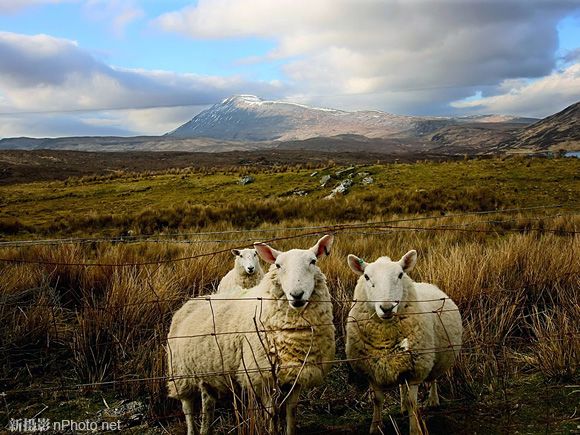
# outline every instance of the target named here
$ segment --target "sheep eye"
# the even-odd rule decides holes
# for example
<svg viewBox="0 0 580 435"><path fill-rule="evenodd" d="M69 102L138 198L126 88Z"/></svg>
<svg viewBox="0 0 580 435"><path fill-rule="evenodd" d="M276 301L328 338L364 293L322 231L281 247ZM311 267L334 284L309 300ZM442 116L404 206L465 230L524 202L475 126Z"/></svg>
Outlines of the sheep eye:
<svg viewBox="0 0 580 435"><path fill-rule="evenodd" d="M402 272L398 275L398 279L401 279L403 276L403 272Z"/></svg>
<svg viewBox="0 0 580 435"><path fill-rule="evenodd" d="M364 274L364 277L367 281L371 279L370 278L367 274Z"/></svg>
<svg viewBox="0 0 580 435"><path fill-rule="evenodd" d="M278 269L282 268L281 267L281 265L277 263L275 264Z"/></svg>
<svg viewBox="0 0 580 435"><path fill-rule="evenodd" d="M316 259L312 259L314 260L311 260L310 264L313 265L317 264L316 263Z"/></svg>

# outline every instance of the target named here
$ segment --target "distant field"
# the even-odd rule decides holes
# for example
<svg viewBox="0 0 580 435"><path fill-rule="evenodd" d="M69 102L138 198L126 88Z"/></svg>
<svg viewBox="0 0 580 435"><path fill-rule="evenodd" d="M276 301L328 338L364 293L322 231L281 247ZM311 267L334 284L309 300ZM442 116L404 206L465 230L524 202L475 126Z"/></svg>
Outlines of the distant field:
<svg viewBox="0 0 580 435"><path fill-rule="evenodd" d="M376 219L393 214L487 210L506 207L548 205L577 206L580 195L580 160L571 158L564 159L511 158L446 162L397 163L376 165L358 165L348 173L336 175L346 167L337 165L277 166L262 168L258 166L223 169L179 169L155 173L149 172L129 173L120 171L104 176L89 176L58 181L13 184L0 186L0 228L6 235L43 234L83 235L104 232L118 234L129 231L143 233L232 226L248 228L281 222L341 222ZM339 195L330 201L321 201L341 181L351 175L354 184L346 195ZM256 179L253 183L243 186L238 183L240 176L251 174ZM363 185L361 181L367 173L374 179L371 185ZM323 188L319 183L325 174L332 177Z"/></svg>

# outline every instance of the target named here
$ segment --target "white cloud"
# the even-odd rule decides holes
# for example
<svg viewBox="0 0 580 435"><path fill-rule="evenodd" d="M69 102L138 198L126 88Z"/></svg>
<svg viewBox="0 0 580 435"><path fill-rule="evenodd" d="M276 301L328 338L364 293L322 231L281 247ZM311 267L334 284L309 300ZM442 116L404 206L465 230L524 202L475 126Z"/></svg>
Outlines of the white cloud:
<svg viewBox="0 0 580 435"><path fill-rule="evenodd" d="M84 120L77 114L68 114L71 121L71 130L76 132L81 123L100 128L101 134L107 125L113 127L110 134L118 134L123 131L127 134L161 134L176 127L187 118L184 114L189 110L193 115L199 110L195 107L211 104L232 94L245 90L261 95L272 96L282 89L279 83L253 82L240 77L218 77L160 71L125 69L110 66L95 58L72 41L44 35L30 36L4 32L0 33L0 113L35 112L54 111L105 111L109 109L127 109L123 111L112 111L105 117L94 117ZM19 117L3 115L0 119L5 125L0 134L38 135L39 128L24 129L28 115L23 114ZM43 119L52 126L46 132L63 131L65 114L51 118L46 114ZM98 118L104 119L101 124L97 123ZM157 120L153 113L160 116Z"/></svg>
<svg viewBox="0 0 580 435"><path fill-rule="evenodd" d="M68 2L76 0L0 0L0 14L14 13L26 8L33 6L45 4L52 4Z"/></svg>
<svg viewBox="0 0 580 435"><path fill-rule="evenodd" d="M110 28L116 36L120 37L124 35L125 28L133 22L144 17L145 14L143 10L138 4L136 0L86 0L84 7L86 15L91 19L101 21L108 23Z"/></svg>
<svg viewBox="0 0 580 435"><path fill-rule="evenodd" d="M318 103L323 99L319 96L349 95L335 100L345 105L356 104L355 94L366 94L357 99L362 103L370 101L367 93L377 94L374 107L397 112L420 112L426 109L432 113L450 111L449 102L470 95L483 86L493 87L507 79L543 77L554 69L558 44L557 23L580 6L573 0L433 0L429 1L357 0L200 0L197 4L159 16L154 23L162 29L200 39L215 38L260 37L276 41L276 46L263 60L284 59L283 71L302 95L312 95L311 102ZM387 99L391 94L413 90L392 100ZM417 98L422 93L422 97L437 97L432 100Z"/></svg>
<svg viewBox="0 0 580 435"><path fill-rule="evenodd" d="M465 101L454 101L451 106L462 109L469 109L478 113L510 113L523 116L544 117L559 111L569 105L580 101L580 63L568 67L562 71L555 72L543 78L530 82L522 80L508 80L501 84L496 95Z"/></svg>

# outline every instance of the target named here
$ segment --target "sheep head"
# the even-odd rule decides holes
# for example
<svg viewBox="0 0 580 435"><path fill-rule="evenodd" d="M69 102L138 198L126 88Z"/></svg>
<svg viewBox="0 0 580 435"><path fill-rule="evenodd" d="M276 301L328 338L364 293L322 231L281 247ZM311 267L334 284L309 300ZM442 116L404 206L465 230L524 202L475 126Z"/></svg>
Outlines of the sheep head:
<svg viewBox="0 0 580 435"><path fill-rule="evenodd" d="M241 250L235 249L230 250L235 257L235 266L241 273L245 273L248 275L252 275L260 270L260 266L259 259L257 253L255 249L243 249Z"/></svg>
<svg viewBox="0 0 580 435"><path fill-rule="evenodd" d="M414 249L407 253L398 261L393 261L388 257L381 257L372 263L367 263L357 256L350 254L348 257L348 263L350 267L356 274L361 275L358 285L362 285L364 289L365 299L370 308L374 310L379 318L386 320L391 319L397 312L404 297L404 276L414 268L417 258L417 253Z"/></svg>
<svg viewBox="0 0 580 435"><path fill-rule="evenodd" d="M278 251L263 243L255 243L254 246L262 259L268 263L276 265L278 280L287 300L292 308L299 310L305 308L311 297L315 287L317 277L320 271L317 265L317 260L322 256L329 255L333 240L333 235L324 235L311 249L294 249L284 252Z"/></svg>

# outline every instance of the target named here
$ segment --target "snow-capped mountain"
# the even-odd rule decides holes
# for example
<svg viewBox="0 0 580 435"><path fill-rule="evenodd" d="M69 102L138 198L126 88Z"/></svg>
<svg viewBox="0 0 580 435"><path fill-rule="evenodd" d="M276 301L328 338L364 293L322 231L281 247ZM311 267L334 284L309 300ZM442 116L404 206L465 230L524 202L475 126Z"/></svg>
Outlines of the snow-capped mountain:
<svg viewBox="0 0 580 435"><path fill-rule="evenodd" d="M300 140L315 137L330 137L338 135L352 134L375 138L398 136L421 136L432 132L451 123L460 122L452 118L402 116L378 111L361 111L351 112L333 109L310 107L305 105L282 101L267 101L252 95L239 95L230 97L200 113L168 135L179 138L187 138L202 137L225 140L245 141Z"/></svg>

